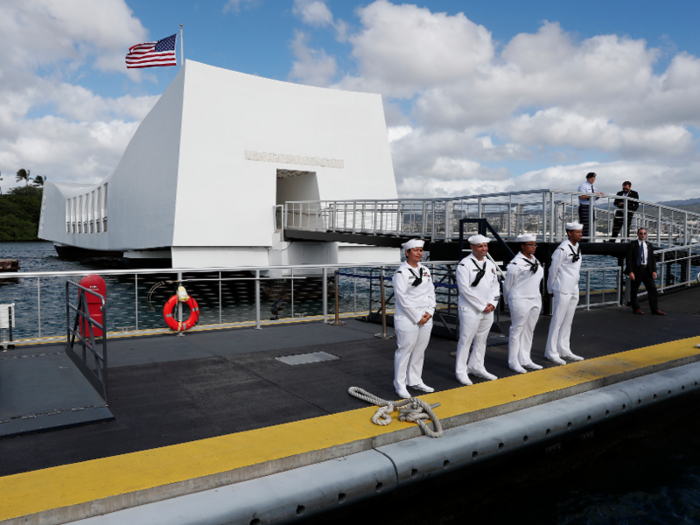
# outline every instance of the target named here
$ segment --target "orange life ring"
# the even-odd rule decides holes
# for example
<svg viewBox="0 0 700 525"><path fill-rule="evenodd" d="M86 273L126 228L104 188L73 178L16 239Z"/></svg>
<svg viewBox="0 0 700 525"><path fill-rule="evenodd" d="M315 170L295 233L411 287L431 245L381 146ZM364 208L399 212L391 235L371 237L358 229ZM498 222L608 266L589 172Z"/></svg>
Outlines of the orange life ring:
<svg viewBox="0 0 700 525"><path fill-rule="evenodd" d="M171 329L179 332L188 330L189 329L196 325L199 319L199 308L195 299L191 295L186 303L190 308L191 312L189 318L185 321L181 323L176 320L173 315L173 312L178 301L177 294L171 297L166 303L163 310L163 314L165 322Z"/></svg>

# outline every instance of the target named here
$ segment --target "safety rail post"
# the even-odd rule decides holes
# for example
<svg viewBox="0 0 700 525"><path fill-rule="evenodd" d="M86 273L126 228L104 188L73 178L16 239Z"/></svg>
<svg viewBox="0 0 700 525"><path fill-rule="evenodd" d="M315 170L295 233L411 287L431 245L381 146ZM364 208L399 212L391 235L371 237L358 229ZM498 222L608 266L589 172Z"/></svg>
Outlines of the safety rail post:
<svg viewBox="0 0 700 525"><path fill-rule="evenodd" d="M356 268L354 268L353 271L353 285L354 289L353 300L353 313L357 315L357 275Z"/></svg>
<svg viewBox="0 0 700 525"><path fill-rule="evenodd" d="M327 292L327 267L324 267L322 271L323 285L322 283L323 303L323 323L328 324L328 315Z"/></svg>
<svg viewBox="0 0 700 525"><path fill-rule="evenodd" d="M261 327L261 316L260 293L260 270L256 270L255 273L255 329L260 331Z"/></svg>
<svg viewBox="0 0 700 525"><path fill-rule="evenodd" d="M661 236L661 219L662 213L660 205L658 208L657 230L657 246L660 246Z"/></svg>
<svg viewBox="0 0 700 525"><path fill-rule="evenodd" d="M327 323L334 326L342 326L346 324L346 323L340 320L339 305L339 272L337 269L335 272L335 278L334 282L335 286L335 310L334 321Z"/></svg>
<svg viewBox="0 0 700 525"><path fill-rule="evenodd" d="M546 231L546 193L543 192L542 197L542 238L543 242L547 242Z"/></svg>
<svg viewBox="0 0 700 525"><path fill-rule="evenodd" d="M550 199L550 211L551 215L550 222L550 229L549 242L553 242L555 239L556 211L555 209L554 194L553 192L548 192Z"/></svg>
<svg viewBox="0 0 700 525"><path fill-rule="evenodd" d="M625 235L622 242L627 242L629 237L629 229L630 225L628 223L628 208L629 202L627 196L623 200L623 223L622 228L623 226L623 231Z"/></svg>
<svg viewBox="0 0 700 525"><path fill-rule="evenodd" d="M507 229L507 233L509 240L512 236L512 229L511 225L512 217L511 218L512 212L512 193L509 197L508 212L507 217L508 225Z"/></svg>
<svg viewBox="0 0 700 525"><path fill-rule="evenodd" d="M222 321L222 271L218 272L219 276L219 287L218 285L219 291L219 299L218 303L219 309L219 325L223 324Z"/></svg>
<svg viewBox="0 0 700 525"><path fill-rule="evenodd" d="M684 225L683 229L684 233L683 238L684 236L684 245L688 245L688 213L684 211Z"/></svg>
<svg viewBox="0 0 700 525"><path fill-rule="evenodd" d="M138 274L134 274L135 278L135 330L138 331L139 329L138 306Z"/></svg>
<svg viewBox="0 0 700 525"><path fill-rule="evenodd" d="M664 291L665 277L665 269L666 271L665 264L665 252L662 252L661 255L660 267L660 271L658 276L660 280L659 293L663 293Z"/></svg>
<svg viewBox="0 0 700 525"><path fill-rule="evenodd" d="M295 269L291 268L290 275L291 276L290 283L290 291L291 311L291 316L293 320L294 318L294 270Z"/></svg>
<svg viewBox="0 0 700 525"><path fill-rule="evenodd" d="M41 338L41 296L40 277L37 277L37 302L38 324L38 337Z"/></svg>
<svg viewBox="0 0 700 525"><path fill-rule="evenodd" d="M586 271L586 309L590 311L590 276L591 272L590 269Z"/></svg>
<svg viewBox="0 0 700 525"><path fill-rule="evenodd" d="M382 333L376 334L375 335L376 338L385 339L390 339L394 337L387 334L386 311L385 289L384 286L385 269L382 266L380 274L380 298L381 302L382 322Z"/></svg>
<svg viewBox="0 0 700 525"><path fill-rule="evenodd" d="M185 337L184 331L182 331L182 319L183 321L182 302L178 299L178 330L177 337ZM182 272L177 272L178 288L182 280Z"/></svg>

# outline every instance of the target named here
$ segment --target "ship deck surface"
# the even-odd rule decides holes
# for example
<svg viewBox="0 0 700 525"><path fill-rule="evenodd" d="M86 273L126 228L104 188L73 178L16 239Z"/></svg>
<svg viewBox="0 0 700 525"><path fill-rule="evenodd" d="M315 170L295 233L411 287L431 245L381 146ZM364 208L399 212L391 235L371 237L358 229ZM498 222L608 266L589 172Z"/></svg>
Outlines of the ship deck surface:
<svg viewBox="0 0 700 525"><path fill-rule="evenodd" d="M396 399L392 384L395 341L374 338L380 327L349 318L345 327L305 322L254 329L218 330L188 334L180 339L172 335L110 340L109 408L116 418L112 421L0 439L0 485L26 500L27 508L10 505L0 519L82 501L142 488L141 484L165 484L205 476L213 472L255 465L301 453L351 443L413 427L396 421L387 427L376 427L368 421L374 409L347 394L348 387L359 386L383 398ZM560 368L542 358L550 319L541 317L534 336L533 358L546 369L518 376L507 368L507 344L488 348L485 367L500 378L513 377L493 382L476 379L473 387L463 387L454 379L455 342L433 337L426 353L424 381L437 389L435 394L420 396L430 402L442 402L435 414L442 418L502 405L513 400L526 401L552 391L605 379L632 369L648 370L667 361L696 358L698 340L672 343L700 335L700 288L663 296L659 304L668 316L632 315L629 308L608 307L576 312L572 333L572 350L587 360ZM44 476L50 485L63 475L68 486L92 475L110 477L110 468L120 469L124 485L74 496L75 501L44 501L39 507L31 493L43 490L40 469L54 468ZM323 351L339 359L290 366L275 358ZM151 480L144 480L144 469L155 472L149 461L183 463L182 470L166 467ZM61 346L46 345L15 350L15 355L61 350Z"/></svg>

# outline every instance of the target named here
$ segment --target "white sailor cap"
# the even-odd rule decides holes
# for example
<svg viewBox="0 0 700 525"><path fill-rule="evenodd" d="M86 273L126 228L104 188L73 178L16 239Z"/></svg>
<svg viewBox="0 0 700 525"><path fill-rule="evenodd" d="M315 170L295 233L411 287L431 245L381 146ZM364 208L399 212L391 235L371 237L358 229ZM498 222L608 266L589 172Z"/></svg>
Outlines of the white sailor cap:
<svg viewBox="0 0 700 525"><path fill-rule="evenodd" d="M536 235L532 234L522 234L516 237L518 238L516 239L518 243L524 243L536 241Z"/></svg>
<svg viewBox="0 0 700 525"><path fill-rule="evenodd" d="M574 231L583 229L583 225L578 223L573 222L571 223L567 223L566 226L566 230Z"/></svg>
<svg viewBox="0 0 700 525"><path fill-rule="evenodd" d="M424 241L419 239L411 239L401 245L404 251L412 249L412 248L419 247L423 248L424 245Z"/></svg>
<svg viewBox="0 0 700 525"><path fill-rule="evenodd" d="M478 234L480 235L476 235L469 237L468 242L472 245L476 245L490 242L490 240L488 237Z"/></svg>

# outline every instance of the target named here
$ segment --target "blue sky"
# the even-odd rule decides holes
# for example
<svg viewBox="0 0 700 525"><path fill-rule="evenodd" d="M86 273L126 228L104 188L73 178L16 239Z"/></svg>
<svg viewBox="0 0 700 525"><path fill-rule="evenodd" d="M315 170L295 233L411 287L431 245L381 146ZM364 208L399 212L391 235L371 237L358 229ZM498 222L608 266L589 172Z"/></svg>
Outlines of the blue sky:
<svg viewBox="0 0 700 525"><path fill-rule="evenodd" d="M127 72L122 59L130 45L172 35L184 22L186 59L271 78L332 88L380 92L383 97L399 195L432 197L540 187L573 188L589 168L599 171L599 184L607 191L617 191L620 181L629 178L651 200L700 196L698 133L700 124L700 41L697 37L700 2L602 1L431 1L414 4L328 0L105 0L68 3L57 0L7 0L0 5L0 41L9 52L0 60L0 172L6 175L24 167L55 180L93 183L112 172L137 125L174 77L178 68L158 68Z"/></svg>

